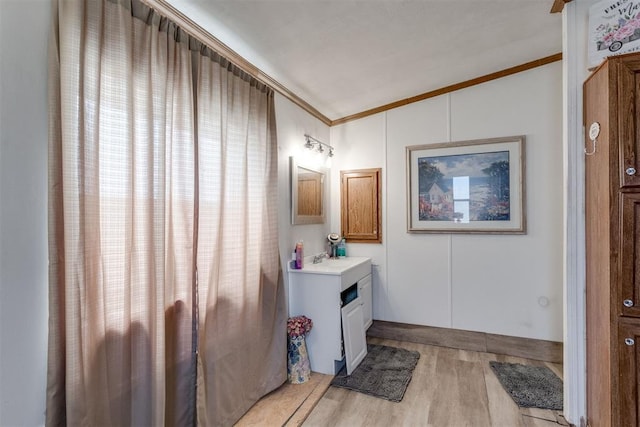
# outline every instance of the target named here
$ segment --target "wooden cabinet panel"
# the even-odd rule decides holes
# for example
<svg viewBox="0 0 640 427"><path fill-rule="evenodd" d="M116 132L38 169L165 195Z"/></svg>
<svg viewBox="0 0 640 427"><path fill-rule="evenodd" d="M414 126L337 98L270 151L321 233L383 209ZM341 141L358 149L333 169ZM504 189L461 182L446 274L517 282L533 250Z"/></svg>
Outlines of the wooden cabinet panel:
<svg viewBox="0 0 640 427"><path fill-rule="evenodd" d="M589 422L594 426L598 425L606 426L611 424L611 411L612 389L611 385L612 361L611 350L607 343L611 342L611 325L610 302L612 285L611 278L612 274L611 251L615 246L611 241L612 220L616 219L615 213L611 215L611 208L618 209L616 205L611 206L610 196L612 186L618 187L618 182L612 183L611 174L611 151L610 144L614 144L615 125L609 123L611 103L609 102L611 81L609 72L610 64L605 62L594 75L584 84L584 120L587 131L592 123L600 123L600 129L595 150L591 150L592 144L586 131L585 145L593 154L585 156L585 169L586 283L587 337L586 341L587 387L587 414Z"/></svg>
<svg viewBox="0 0 640 427"><path fill-rule="evenodd" d="M380 180L381 168L360 170L341 171L341 222L342 234L348 242L361 243L378 243L382 242L381 225L381 185Z"/></svg>
<svg viewBox="0 0 640 427"><path fill-rule="evenodd" d="M620 410L618 415L619 419L614 421L614 425L625 426L631 427L640 425L640 417L638 413L640 406L640 398L638 390L640 386L640 319L629 320L625 319L619 323L618 344L618 351L620 371L619 382Z"/></svg>
<svg viewBox="0 0 640 427"><path fill-rule="evenodd" d="M640 105L640 53L610 57L586 80L584 87L584 112L586 157L585 166L586 284L586 298L587 426L640 426L638 389L640 374L638 343L640 336ZM600 132L593 142L588 130L595 123L600 124Z"/></svg>
<svg viewBox="0 0 640 427"><path fill-rule="evenodd" d="M640 206L640 193L624 193L621 195L622 203L622 228L621 251L621 277L619 291L615 297L617 300L612 302L617 308L617 312L622 315L640 317Z"/></svg>
<svg viewBox="0 0 640 427"><path fill-rule="evenodd" d="M317 173L298 173L298 199L297 203L298 215L307 216L319 216L323 214L323 208L322 204L323 200L323 176Z"/></svg>
<svg viewBox="0 0 640 427"><path fill-rule="evenodd" d="M617 83L617 110L620 114L616 116L620 149L620 155L621 163L618 171L620 178L621 187L640 187L640 166L638 154L640 150L640 128L639 124L640 118L636 112L640 111L637 105L640 101L639 86L640 60L633 55L622 58L615 63L615 83Z"/></svg>

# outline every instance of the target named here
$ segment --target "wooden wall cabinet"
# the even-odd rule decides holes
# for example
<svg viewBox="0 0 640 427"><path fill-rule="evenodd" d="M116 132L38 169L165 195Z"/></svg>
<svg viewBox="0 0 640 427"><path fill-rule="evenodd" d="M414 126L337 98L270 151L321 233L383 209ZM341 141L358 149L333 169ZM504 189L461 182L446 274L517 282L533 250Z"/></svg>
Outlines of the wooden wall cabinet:
<svg viewBox="0 0 640 427"><path fill-rule="evenodd" d="M621 420L621 425L636 426L640 425L640 417L638 413L640 406L638 386L640 382L640 319L622 319L619 323L619 330L618 335L621 339L618 341L619 369L621 375L619 380L620 398L620 408Z"/></svg>
<svg viewBox="0 0 640 427"><path fill-rule="evenodd" d="M341 232L348 242L357 243L381 243L382 239L381 222L381 168L369 169L341 171Z"/></svg>
<svg viewBox="0 0 640 427"><path fill-rule="evenodd" d="M640 250L640 191L635 192L621 193L622 225L622 235L624 237L621 242L621 265L624 267L621 272L622 276L620 282L620 298L622 302L618 307L623 316L637 317L640 318L640 253L637 252Z"/></svg>
<svg viewBox="0 0 640 427"><path fill-rule="evenodd" d="M640 53L610 57L584 83L585 159L586 286L587 358L587 425L594 427L640 426L638 391L640 387L639 361L640 335L640 83ZM592 123L598 123L600 130L599 135L591 134Z"/></svg>

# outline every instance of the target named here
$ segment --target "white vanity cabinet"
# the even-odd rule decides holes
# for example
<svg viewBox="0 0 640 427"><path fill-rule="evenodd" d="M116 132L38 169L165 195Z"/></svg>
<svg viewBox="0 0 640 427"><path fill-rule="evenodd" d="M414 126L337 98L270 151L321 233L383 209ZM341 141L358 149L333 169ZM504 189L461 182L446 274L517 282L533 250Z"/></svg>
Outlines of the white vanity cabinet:
<svg viewBox="0 0 640 427"><path fill-rule="evenodd" d="M358 289L359 295L362 300L363 318L365 329L366 331L372 324L373 319L372 314L372 274L367 275L358 281Z"/></svg>
<svg viewBox="0 0 640 427"><path fill-rule="evenodd" d="M306 341L312 371L332 375L336 373L346 361L351 372L366 355L366 344L365 331L372 322L371 259L364 257L348 257L343 259L330 259L318 264L305 262L305 267L300 270L289 269L289 316L305 315L313 320L313 328L307 336ZM345 303L341 297L349 294L353 299ZM345 360L345 352L351 355L351 360Z"/></svg>

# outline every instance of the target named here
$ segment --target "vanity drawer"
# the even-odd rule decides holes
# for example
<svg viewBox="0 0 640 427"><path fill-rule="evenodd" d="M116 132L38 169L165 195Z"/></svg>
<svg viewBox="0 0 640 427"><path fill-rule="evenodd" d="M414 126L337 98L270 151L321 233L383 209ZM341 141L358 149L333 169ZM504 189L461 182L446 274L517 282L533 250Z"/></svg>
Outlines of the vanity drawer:
<svg viewBox="0 0 640 427"><path fill-rule="evenodd" d="M370 260L368 260L351 268L347 270L342 273L341 284L341 289L342 291L346 289L363 278L371 273L371 264Z"/></svg>

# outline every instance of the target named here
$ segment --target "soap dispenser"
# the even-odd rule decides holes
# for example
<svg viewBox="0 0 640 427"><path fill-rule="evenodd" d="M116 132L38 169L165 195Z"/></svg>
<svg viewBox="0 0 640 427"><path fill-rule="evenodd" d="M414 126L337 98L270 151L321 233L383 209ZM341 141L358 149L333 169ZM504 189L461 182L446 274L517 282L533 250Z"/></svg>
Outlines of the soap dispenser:
<svg viewBox="0 0 640 427"><path fill-rule="evenodd" d="M346 240L343 238L338 245L337 250L337 254L338 258L345 258L346 256Z"/></svg>

